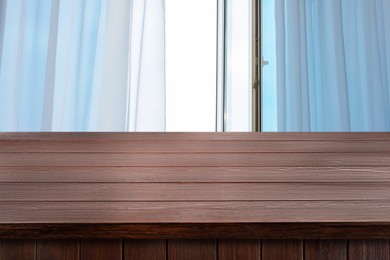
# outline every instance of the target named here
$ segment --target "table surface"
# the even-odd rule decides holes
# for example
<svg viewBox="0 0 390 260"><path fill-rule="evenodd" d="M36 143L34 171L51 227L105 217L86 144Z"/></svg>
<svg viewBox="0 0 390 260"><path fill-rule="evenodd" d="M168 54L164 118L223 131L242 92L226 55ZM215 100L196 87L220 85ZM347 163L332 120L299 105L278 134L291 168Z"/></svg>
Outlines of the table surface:
<svg viewBox="0 0 390 260"><path fill-rule="evenodd" d="M245 238L357 238L361 237L378 238L390 237L390 133L0 133L0 237L7 238L33 237L52 238L88 237L171 238L203 238L222 237Z"/></svg>

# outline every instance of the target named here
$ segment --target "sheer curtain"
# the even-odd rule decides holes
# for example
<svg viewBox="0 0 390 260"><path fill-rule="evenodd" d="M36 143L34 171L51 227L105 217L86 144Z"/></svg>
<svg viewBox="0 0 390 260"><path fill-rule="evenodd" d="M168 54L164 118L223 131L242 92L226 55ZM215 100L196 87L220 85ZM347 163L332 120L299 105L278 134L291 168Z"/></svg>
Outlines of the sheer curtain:
<svg viewBox="0 0 390 260"><path fill-rule="evenodd" d="M390 131L390 0L275 0L276 40L277 78L277 103L278 131Z"/></svg>
<svg viewBox="0 0 390 260"><path fill-rule="evenodd" d="M0 131L165 131L165 113L164 0L0 0Z"/></svg>

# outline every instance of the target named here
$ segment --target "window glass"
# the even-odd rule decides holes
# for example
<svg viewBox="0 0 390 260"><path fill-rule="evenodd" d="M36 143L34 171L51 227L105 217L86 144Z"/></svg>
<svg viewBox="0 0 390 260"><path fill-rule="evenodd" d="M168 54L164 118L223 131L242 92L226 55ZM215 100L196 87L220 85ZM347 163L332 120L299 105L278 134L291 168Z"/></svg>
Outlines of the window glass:
<svg viewBox="0 0 390 260"><path fill-rule="evenodd" d="M166 131L215 131L216 123L216 85L217 51L217 0L165 0L166 38Z"/></svg>
<svg viewBox="0 0 390 260"><path fill-rule="evenodd" d="M262 86L263 86L261 98L262 98L262 114L264 119L262 125L263 131L277 131L277 115L276 74L276 58L275 35L275 17L274 0L262 0L262 45L263 61L261 62L262 70Z"/></svg>
<svg viewBox="0 0 390 260"><path fill-rule="evenodd" d="M252 72L252 0L226 0L226 26L225 30L226 48L226 61L225 82L226 86L225 122L225 131L252 131L251 106L252 83L251 85Z"/></svg>

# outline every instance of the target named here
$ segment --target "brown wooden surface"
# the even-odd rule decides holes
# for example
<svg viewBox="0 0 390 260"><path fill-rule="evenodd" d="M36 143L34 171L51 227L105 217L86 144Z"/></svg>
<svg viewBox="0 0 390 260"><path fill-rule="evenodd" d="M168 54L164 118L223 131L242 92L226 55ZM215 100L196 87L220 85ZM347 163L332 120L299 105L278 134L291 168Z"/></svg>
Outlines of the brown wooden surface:
<svg viewBox="0 0 390 260"><path fill-rule="evenodd" d="M110 183L53 183L47 184L37 183L33 185L29 184L8 183L6 184L0 184L0 201L9 201L13 202L20 201L64 201L68 202L75 201L97 201L101 202L120 201L303 201L307 200L314 201L346 201L350 200L355 201L371 201L390 200L390 183L380 183L368 184L358 183L330 184L322 183L318 184L310 183L248 183L233 184L201 183L203 184L183 183L179 184L173 183L152 183L154 184L144 183L130 184L118 183L114 184Z"/></svg>
<svg viewBox="0 0 390 260"><path fill-rule="evenodd" d="M37 243L37 259L42 260L78 260L80 256L80 249L78 240L39 240L35 243Z"/></svg>
<svg viewBox="0 0 390 260"><path fill-rule="evenodd" d="M299 140L290 140L286 141L274 140L184 140L170 140L160 140L157 147L156 141L150 140L141 141L139 140L107 140L103 141L87 140L60 141L56 140L22 140L17 142L10 140L2 140L0 137L0 152L15 152L54 153L123 153L129 154L148 153L241 153L273 153L282 151L287 152L302 152L325 153L334 152L343 153L354 152L352 153L385 152L390 152L390 141L369 141L365 140L350 142L352 141L334 140L325 141L309 140L305 141Z"/></svg>
<svg viewBox="0 0 390 260"><path fill-rule="evenodd" d="M44 166L67 167L71 166L84 167L124 167L128 166L137 167L173 167L177 166L186 167L238 167L242 166L257 167L269 167L273 166L288 167L337 167L341 166L348 167L366 167L389 166L389 155L386 153L288 153L284 152L274 153L225 153L221 154L217 153L172 153L168 154L162 153L155 154L149 153L126 154L122 153L47 153L0 153L0 166L17 167L23 166L28 167L40 167Z"/></svg>
<svg viewBox="0 0 390 260"><path fill-rule="evenodd" d="M383 240L353 240L349 241L349 259L360 260L379 260L377 259L385 260L389 260L390 258L389 246L389 242L388 238Z"/></svg>
<svg viewBox="0 0 390 260"><path fill-rule="evenodd" d="M390 205L386 200L380 201L365 201L236 201L217 201L211 202L194 201L134 202L58 202L48 201L32 202L27 201L21 202L0 202L0 206L3 210L0 218L1 224L34 223L70 223L157 223L194 223L194 216L198 223L301 223L326 223L369 223L378 222L387 223L390 213Z"/></svg>
<svg viewBox="0 0 390 260"><path fill-rule="evenodd" d="M282 182L287 183L339 183L360 182L367 183L390 182L390 167L281 167L277 166L271 167L57 167L53 166L33 167L0 167L0 183L7 183L11 182L22 183L56 183L60 179L62 183L171 183L205 183L209 182L216 183L278 183Z"/></svg>
<svg viewBox="0 0 390 260"><path fill-rule="evenodd" d="M390 238L390 133L0 133L0 238L133 238L173 239L178 238L239 239L288 238L304 239L315 238Z"/></svg>
<svg viewBox="0 0 390 260"><path fill-rule="evenodd" d="M172 224L168 223L146 224L101 224L97 223L93 224L65 224L61 223L57 224L25 224L3 225L1 227L2 231L1 238L24 238L33 239L37 237L47 239L56 239L60 237L68 239L77 238L87 239L92 238L105 238L114 239L119 237L133 239L257 239L261 238L270 239L295 239L299 238L316 239L361 239L365 238L374 239L384 238L389 236L388 223L349 223L345 222L339 223L323 223L319 222L311 223L293 223L233 223L211 223L207 224L201 223L176 223Z"/></svg>
<svg viewBox="0 0 390 260"><path fill-rule="evenodd" d="M167 241L165 240L124 240L124 249L123 260L167 260L166 257L167 251L166 253Z"/></svg>
<svg viewBox="0 0 390 260"><path fill-rule="evenodd" d="M218 260L239 260L243 259L248 260L260 260L260 240L218 240Z"/></svg>
<svg viewBox="0 0 390 260"><path fill-rule="evenodd" d="M262 260L304 260L303 253L303 240L262 240Z"/></svg>
<svg viewBox="0 0 390 260"><path fill-rule="evenodd" d="M168 240L168 253L167 258L170 260L200 260L198 259L207 260L217 260L216 245L216 240Z"/></svg>
<svg viewBox="0 0 390 260"><path fill-rule="evenodd" d="M304 240L304 250L305 260L347 260L347 240Z"/></svg>
<svg viewBox="0 0 390 260"><path fill-rule="evenodd" d="M36 244L34 240L0 240L0 260L30 260L35 259L36 255Z"/></svg>
<svg viewBox="0 0 390 260"><path fill-rule="evenodd" d="M81 240L80 245L80 255L81 260L88 260L92 259L97 260L122 260L122 240L116 239L110 240Z"/></svg>

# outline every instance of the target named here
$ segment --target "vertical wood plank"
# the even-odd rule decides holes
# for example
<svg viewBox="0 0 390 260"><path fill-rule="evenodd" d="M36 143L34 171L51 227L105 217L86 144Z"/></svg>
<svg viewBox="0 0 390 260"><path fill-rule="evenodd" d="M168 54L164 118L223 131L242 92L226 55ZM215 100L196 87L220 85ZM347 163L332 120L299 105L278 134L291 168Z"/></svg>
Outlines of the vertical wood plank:
<svg viewBox="0 0 390 260"><path fill-rule="evenodd" d="M303 260L303 240L262 240L262 260Z"/></svg>
<svg viewBox="0 0 390 260"><path fill-rule="evenodd" d="M216 251L216 240L168 240L168 260L198 260L200 259L205 260L217 260Z"/></svg>
<svg viewBox="0 0 390 260"><path fill-rule="evenodd" d="M35 240L0 240L0 260L32 260L36 259L36 251Z"/></svg>
<svg viewBox="0 0 390 260"><path fill-rule="evenodd" d="M124 260L166 260L166 240L124 240Z"/></svg>
<svg viewBox="0 0 390 260"><path fill-rule="evenodd" d="M389 240L385 239L385 240L349 240L348 253L349 259L358 260L389 260L390 253L389 248Z"/></svg>
<svg viewBox="0 0 390 260"><path fill-rule="evenodd" d="M305 254L305 260L347 260L347 240L305 240L304 246Z"/></svg>
<svg viewBox="0 0 390 260"><path fill-rule="evenodd" d="M40 260L79 260L80 253L79 240L37 240L37 259Z"/></svg>
<svg viewBox="0 0 390 260"><path fill-rule="evenodd" d="M81 260L108 260L106 259L113 260L122 260L122 240L81 240L80 243L81 256Z"/></svg>
<svg viewBox="0 0 390 260"><path fill-rule="evenodd" d="M260 240L218 240L218 260L239 260L243 259L250 260L260 260Z"/></svg>

